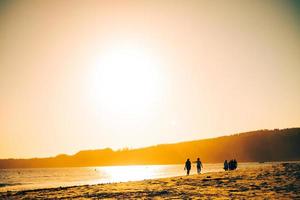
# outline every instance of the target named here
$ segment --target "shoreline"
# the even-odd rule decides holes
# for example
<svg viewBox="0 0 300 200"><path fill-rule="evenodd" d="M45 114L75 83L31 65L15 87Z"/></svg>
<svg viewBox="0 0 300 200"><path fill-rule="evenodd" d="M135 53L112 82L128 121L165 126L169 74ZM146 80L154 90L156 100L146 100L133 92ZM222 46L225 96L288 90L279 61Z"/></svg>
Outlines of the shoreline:
<svg viewBox="0 0 300 200"><path fill-rule="evenodd" d="M175 165L144 165L122 166L126 169L120 168L117 173L114 170L110 172L107 171L106 167L97 167L93 168L89 167L86 168L92 171L78 176L76 171L75 173L76 177L85 176L92 172L93 173L97 171L97 173L92 175L93 178L89 179L67 179L64 181L56 181L55 177L46 180L42 180L44 176L48 176L53 173L53 168L40 168L40 170L44 170L40 180L36 182L37 177L32 179L28 179L28 181L23 183L17 180L13 182L6 184L3 182L2 188L0 185L0 193L6 192L10 191L11 192L23 191L49 188L66 187L75 186L92 185L99 184L116 183L133 181L150 180L155 179L176 177L180 176L184 176L187 172L182 170L182 164ZM223 167L223 163L205 163L205 167L201 171L202 174L220 172L224 171ZM264 163L260 164L256 162L239 162L239 169L256 167L261 166L269 166L273 164L284 163L282 162L274 162ZM137 177L135 173L131 174L134 176L126 176L127 170L138 170ZM106 178L102 175L96 178L102 170L107 173ZM190 175L197 174L195 170L196 166L194 165ZM30 169L27 169L23 172L17 172L20 174L26 173L26 170L37 170L34 168ZM75 168L55 168L59 170L70 169L77 169ZM66 171L67 175L66 176L70 178L72 176L69 171ZM163 174L155 172L153 171L159 171L162 170ZM108 169L118 168L120 166L114 166L111 168ZM60 179L62 178L59 174L56 178ZM37 174L33 173L31 176L35 177ZM158 169L157 169L151 167L158 167L163 167ZM152 176L148 176L149 172ZM76 168L79 169L86 169L84 168ZM36 183L30 184L31 182L35 182ZM138 167L134 169L131 167ZM139 173L143 171L143 174ZM26 176L30 176L30 172L29 174ZM15 176L19 176L16 173ZM1 168L0 171L1 174Z"/></svg>
<svg viewBox="0 0 300 200"><path fill-rule="evenodd" d="M291 199L300 198L300 163L292 163L287 163L275 164L271 166L264 166L255 168L239 169L234 171L214 172L205 173L200 175L180 176L174 177L125 182L75 186L26 190L20 191L0 192L0 199L61 199L78 198L82 199L101 198L114 198L118 199L137 198L184 198L258 198L278 198Z"/></svg>

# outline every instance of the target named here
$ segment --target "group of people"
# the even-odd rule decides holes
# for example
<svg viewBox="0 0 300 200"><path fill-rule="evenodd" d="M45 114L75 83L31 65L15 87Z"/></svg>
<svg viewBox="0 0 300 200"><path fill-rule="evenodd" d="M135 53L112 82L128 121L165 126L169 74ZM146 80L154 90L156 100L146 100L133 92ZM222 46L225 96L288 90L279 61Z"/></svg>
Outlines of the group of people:
<svg viewBox="0 0 300 200"><path fill-rule="evenodd" d="M226 159L224 162L224 170L226 171L230 170L234 170L237 169L237 164L238 166L236 159L233 159L228 162ZM187 173L187 175L189 175L191 170L192 165L192 161L191 163L190 159L187 159L185 163L184 171L185 169ZM196 159L198 160L193 162L196 163L197 171L198 175L199 174L201 173L201 169L203 168L202 162L201 162L200 158L198 158Z"/></svg>
<svg viewBox="0 0 300 200"><path fill-rule="evenodd" d="M237 163L236 159L232 159L232 161L231 159L228 163L226 159L224 162L224 170L226 171L231 170L235 170L236 169L238 164Z"/></svg>
<svg viewBox="0 0 300 200"><path fill-rule="evenodd" d="M197 158L197 161L193 162L196 163L197 171L198 174L202 173L201 172L202 167L203 169L202 161L201 163L200 158ZM186 162L185 161L185 166L184 170L188 171L187 172L187 176L188 175L190 174L191 166L192 165L190 160L188 158Z"/></svg>

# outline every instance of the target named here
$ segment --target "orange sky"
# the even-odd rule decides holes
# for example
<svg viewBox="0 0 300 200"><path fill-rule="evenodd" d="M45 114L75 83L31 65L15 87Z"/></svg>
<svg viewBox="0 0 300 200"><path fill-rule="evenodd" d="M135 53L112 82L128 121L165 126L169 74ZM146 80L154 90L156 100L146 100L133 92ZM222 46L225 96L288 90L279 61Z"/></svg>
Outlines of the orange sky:
<svg viewBox="0 0 300 200"><path fill-rule="evenodd" d="M39 157L67 153L71 154L83 149L136 147L212 137L249 130L294 127L300 125L300 37L299 14L291 1L136 1L0 1L0 158Z"/></svg>

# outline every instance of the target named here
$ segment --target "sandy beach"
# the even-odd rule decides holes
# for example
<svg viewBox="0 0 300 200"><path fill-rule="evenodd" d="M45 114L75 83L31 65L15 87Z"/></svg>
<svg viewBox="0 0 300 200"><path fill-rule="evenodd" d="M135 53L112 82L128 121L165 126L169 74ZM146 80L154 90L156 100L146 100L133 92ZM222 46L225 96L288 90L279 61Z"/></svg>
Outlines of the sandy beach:
<svg viewBox="0 0 300 200"><path fill-rule="evenodd" d="M255 198L264 199L296 199L300 198L300 163L284 163L271 166L245 169L239 169L235 171L222 172L201 174L202 175L183 176L166 178L140 181L119 183L91 185L42 189L24 191L0 193L0 199L71 199L75 198L80 199L134 199L138 198L145 199L206 199L216 198L225 199L230 199L234 198L241 199Z"/></svg>

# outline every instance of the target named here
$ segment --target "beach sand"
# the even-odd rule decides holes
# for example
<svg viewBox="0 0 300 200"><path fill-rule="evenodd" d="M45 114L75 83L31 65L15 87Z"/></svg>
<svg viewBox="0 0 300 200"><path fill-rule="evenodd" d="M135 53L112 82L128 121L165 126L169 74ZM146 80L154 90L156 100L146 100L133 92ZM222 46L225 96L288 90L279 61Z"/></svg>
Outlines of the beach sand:
<svg viewBox="0 0 300 200"><path fill-rule="evenodd" d="M251 198L260 199L300 199L300 163L283 163L281 164L276 164L272 166L243 169L239 169L234 171L200 174L202 175L182 176L140 181L120 183L104 184L78 186L70 187L31 190L27 191L9 192L0 193L0 199L71 199L75 198L82 199L97 199L101 198L108 199L134 199L138 198L145 199L210 199L214 198L227 199L247 199Z"/></svg>

